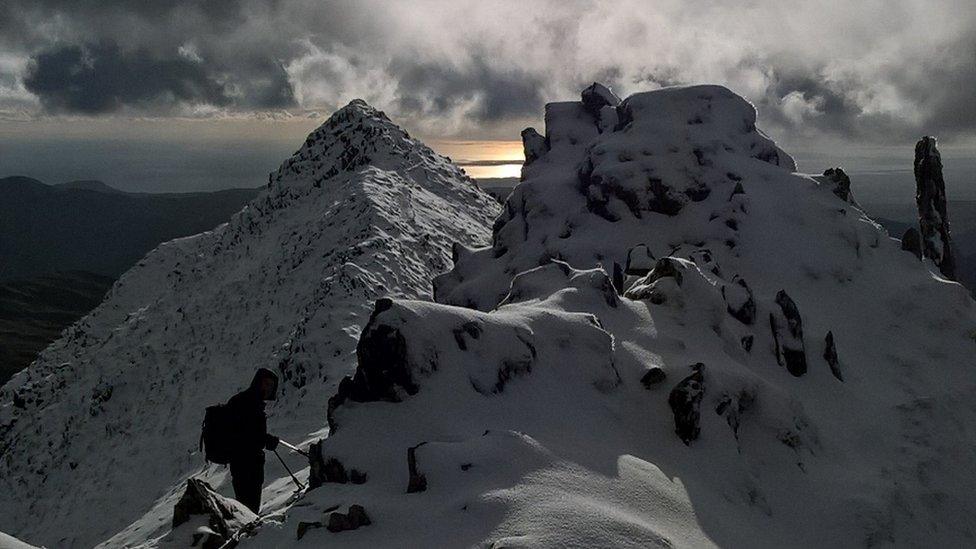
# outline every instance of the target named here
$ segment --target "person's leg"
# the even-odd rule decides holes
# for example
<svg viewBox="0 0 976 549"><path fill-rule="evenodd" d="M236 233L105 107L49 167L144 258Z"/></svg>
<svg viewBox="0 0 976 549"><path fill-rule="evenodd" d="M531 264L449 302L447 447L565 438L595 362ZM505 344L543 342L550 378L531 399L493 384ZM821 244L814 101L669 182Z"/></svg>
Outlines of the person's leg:
<svg viewBox="0 0 976 549"><path fill-rule="evenodd" d="M230 467L235 498L255 513L259 514L261 494L263 486L263 461L255 461L253 462L231 462Z"/></svg>

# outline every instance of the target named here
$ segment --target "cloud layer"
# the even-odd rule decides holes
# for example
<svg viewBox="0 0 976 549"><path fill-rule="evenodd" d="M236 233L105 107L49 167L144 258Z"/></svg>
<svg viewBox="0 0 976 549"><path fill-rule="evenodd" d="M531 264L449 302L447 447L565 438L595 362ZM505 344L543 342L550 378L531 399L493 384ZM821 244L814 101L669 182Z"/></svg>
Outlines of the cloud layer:
<svg viewBox="0 0 976 549"><path fill-rule="evenodd" d="M710 0L608 1L585 0L388 2L379 0L320 2L312 0L177 0L150 2L63 0L8 0L0 4L0 111L25 115L252 116L279 113L304 114L332 109L360 96L428 135L486 138L515 136L522 125L538 121L544 101L572 98L582 86L595 79L610 83L621 95L668 85L705 82L726 84L758 105L764 125L797 135L825 135L881 143L928 133L972 139L976 129L976 5L970 0L883 0L810 2L762 0L735 3Z"/></svg>

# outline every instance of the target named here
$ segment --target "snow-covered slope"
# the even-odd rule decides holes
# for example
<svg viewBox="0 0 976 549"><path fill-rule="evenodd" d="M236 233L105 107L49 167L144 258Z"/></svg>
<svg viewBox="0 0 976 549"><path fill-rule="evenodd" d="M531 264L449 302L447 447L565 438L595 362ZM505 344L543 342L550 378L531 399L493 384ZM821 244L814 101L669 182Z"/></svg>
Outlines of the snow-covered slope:
<svg viewBox="0 0 976 549"><path fill-rule="evenodd" d="M269 411L269 429L296 443L324 427L327 401L341 377L355 368L354 346L375 299L386 295L429 300L433 276L448 269L451 243L484 244L499 206L457 167L405 133L365 103L356 100L329 118L269 180L269 188L227 223L213 231L163 244L120 278L101 306L67 331L29 368L0 389L0 529L27 541L58 547L88 547L116 536L109 546L153 539L167 525L186 478L198 473L229 494L224 468L205 468L196 447L204 407L221 401L247 385L256 367L270 367L281 373L284 391ZM285 472L271 455L266 467L271 508L277 491L289 492Z"/></svg>
<svg viewBox="0 0 976 549"><path fill-rule="evenodd" d="M976 511L976 363L976 306L962 286L942 279L928 262L920 262L853 205L834 194L831 183L796 173L794 161L757 129L754 106L723 87L695 86L638 93L620 102L600 86L587 89L581 101L547 105L545 136L524 131L528 161L486 248L455 247L455 268L435 282L437 302L379 300L359 342L357 374L341 383L329 406L330 433L313 454L315 488L240 547L327 546L765 547L971 546L976 528L970 519ZM353 503L364 506L372 524L337 534L322 526ZM346 483L354 469L365 483Z"/></svg>

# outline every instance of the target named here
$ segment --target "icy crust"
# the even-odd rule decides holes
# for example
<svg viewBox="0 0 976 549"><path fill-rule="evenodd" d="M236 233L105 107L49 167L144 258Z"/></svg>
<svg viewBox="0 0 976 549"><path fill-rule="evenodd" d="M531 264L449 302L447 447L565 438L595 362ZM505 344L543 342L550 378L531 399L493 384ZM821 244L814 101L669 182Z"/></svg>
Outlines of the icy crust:
<svg viewBox="0 0 976 549"><path fill-rule="evenodd" d="M225 224L212 231L162 244L121 277L100 306L69 329L30 366L0 390L0 515L0 528L32 542L61 547L89 547L114 535L152 508L151 513L108 546L145 539L168 520L187 476L199 473L225 495L230 491L225 469L201 469L202 458L196 450L204 407L223 401L246 384L259 365L277 370L283 381L281 399L270 408L271 429L292 442L300 442L324 425L327 398L343 375L355 368L354 347L375 299L385 296L421 299L430 297L432 276L447 269L452 242L484 243L498 205L446 159L430 151L362 102L353 102L317 130L303 149L277 172L274 184ZM338 154L356 148L355 161L333 170ZM267 470L269 485L284 472L272 461ZM335 171L319 186L317 176Z"/></svg>
<svg viewBox="0 0 976 549"><path fill-rule="evenodd" d="M263 528L243 546L320 545L488 546L759 547L967 546L976 533L969 518L976 510L976 471L963 465L976 459L974 340L976 307L964 288L933 274L934 265L905 252L850 201L835 193L836 184L793 173L792 161L755 130L752 106L719 87L693 87L638 94L613 108L624 125L602 131L592 111L608 114L608 104L562 103L547 107L546 150L530 162L494 228L494 243L486 249L454 248L455 271L437 280L439 305L381 300L359 343L359 366L330 402L331 433L312 454L335 469L356 470L360 483L320 471L312 474L324 484L306 494L280 524ZM336 536L320 530L296 543L290 540L301 521L318 520L329 508L355 503L365 506L373 525ZM673 212L656 211L650 173L651 168L681 207ZM660 105L655 120L646 108L624 115L626 105ZM701 183L709 190L696 198L685 193ZM534 360L547 367L505 367ZM609 363L620 381L606 384Z"/></svg>

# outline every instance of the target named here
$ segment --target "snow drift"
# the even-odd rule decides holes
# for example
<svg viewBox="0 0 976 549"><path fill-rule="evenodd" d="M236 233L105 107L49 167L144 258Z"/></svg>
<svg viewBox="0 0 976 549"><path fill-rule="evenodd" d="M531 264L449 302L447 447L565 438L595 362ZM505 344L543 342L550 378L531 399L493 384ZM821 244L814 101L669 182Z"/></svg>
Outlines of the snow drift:
<svg viewBox="0 0 976 549"><path fill-rule="evenodd" d="M297 443L323 428L327 401L338 381L355 367L354 348L374 300L385 295L421 300L431 295L431 277L447 269L451 243L484 244L498 205L456 166L435 153L360 100L353 102L330 117L269 179L268 189L225 224L213 231L165 243L124 274L98 308L63 334L35 363L0 391L0 529L34 543L60 547L89 547L117 535L107 546L152 541L163 535L189 476L197 475L230 494L225 468L203 468L197 444L204 407L223 401L245 386L259 365L275 369L282 378L282 396L269 410L271 431ZM276 494L288 495L288 479L273 455L267 465L269 507L274 507ZM292 467L303 462L291 457Z"/></svg>

